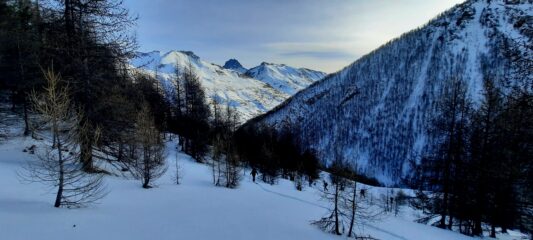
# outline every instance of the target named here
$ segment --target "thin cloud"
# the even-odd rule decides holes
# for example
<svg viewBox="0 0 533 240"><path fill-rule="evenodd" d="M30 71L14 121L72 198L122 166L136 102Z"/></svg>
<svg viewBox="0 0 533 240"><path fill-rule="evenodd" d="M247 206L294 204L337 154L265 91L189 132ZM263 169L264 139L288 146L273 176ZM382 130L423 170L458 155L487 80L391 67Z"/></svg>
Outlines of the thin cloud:
<svg viewBox="0 0 533 240"><path fill-rule="evenodd" d="M138 34L141 51L182 49L193 51L203 59L221 65L230 57L235 57L245 66L252 67L264 62L282 63L297 67L303 67L330 72L339 70L374 49L405 32L422 25L438 14L464 0L382 0L378 1L356 0L309 0L279 1L241 0L125 0L134 13L140 14Z"/></svg>
<svg viewBox="0 0 533 240"><path fill-rule="evenodd" d="M279 42L273 43L265 44L266 49L273 52L277 53L279 56L292 58L293 57L305 58L326 59L353 59L358 55L352 52L357 48L353 43L345 42Z"/></svg>
<svg viewBox="0 0 533 240"><path fill-rule="evenodd" d="M352 57L352 58L356 56L355 55L344 53L346 52L332 51L328 52L318 51L296 51L294 52L288 52L279 54L280 56L291 57L306 57L320 59L344 59Z"/></svg>

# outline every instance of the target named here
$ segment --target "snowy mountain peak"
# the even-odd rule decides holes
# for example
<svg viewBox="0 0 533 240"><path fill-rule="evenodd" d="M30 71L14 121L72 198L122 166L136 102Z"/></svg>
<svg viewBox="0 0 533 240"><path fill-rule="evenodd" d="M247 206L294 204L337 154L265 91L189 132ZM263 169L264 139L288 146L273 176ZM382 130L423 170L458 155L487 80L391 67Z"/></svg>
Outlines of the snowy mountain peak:
<svg viewBox="0 0 533 240"><path fill-rule="evenodd" d="M157 70L158 77L168 94L172 94L175 88L175 79L174 75L176 67L182 70L190 66L196 73L200 79L203 86L206 91L206 97L210 99L213 98L223 104L229 104L235 107L240 115L240 121L245 121L271 109L290 96L272 88L266 84L256 79L250 78L233 70L225 69L217 65L204 61L192 52L188 51L171 51L164 54L157 54L160 52L143 53L139 53L136 58L130 60L130 64L134 67L150 74L155 74Z"/></svg>
<svg viewBox="0 0 533 240"><path fill-rule="evenodd" d="M484 78L492 78L504 93L516 86L531 86L533 79L530 66L523 60L532 58L531 44L533 37L531 33L531 19L533 8L531 1L491 1L471 0L457 5L430 21L427 25L409 32L377 49L336 73L330 75L308 88L299 92L272 111L248 122L249 127L265 124L278 129L289 124L304 148L314 150L324 162L331 162L336 149L342 149L342 156L347 160L356 162L360 172L388 184L398 184L401 178L410 172L409 161L428 152L433 141L428 134L430 119L437 114L435 107L443 93L453 79L461 79L467 87L468 94L474 102L480 102ZM251 75L261 75L273 69L269 64L268 70L256 68L250 70Z"/></svg>
<svg viewBox="0 0 533 240"><path fill-rule="evenodd" d="M194 52L190 51L178 51L194 59L198 60L200 59Z"/></svg>
<svg viewBox="0 0 533 240"><path fill-rule="evenodd" d="M189 64L188 61L192 64L196 64L196 65L200 63L200 58L191 51L179 51L173 50L162 55L161 58L161 64L172 64L170 63L177 64L181 64L181 62L179 61L187 60L184 65L188 65Z"/></svg>
<svg viewBox="0 0 533 240"><path fill-rule="evenodd" d="M168 52L167 53L163 55L165 56L175 54L183 54L193 59L197 60L201 59L195 53L191 51L177 50L173 50Z"/></svg>
<svg viewBox="0 0 533 240"><path fill-rule="evenodd" d="M326 76L326 73L302 68L296 68L283 64L279 64L263 62L260 65L251 69L246 72L247 75L260 80L268 84L278 90L287 94L292 95Z"/></svg>
<svg viewBox="0 0 533 240"><path fill-rule="evenodd" d="M228 69L234 70L242 74L246 72L249 69L244 68L240 63L238 60L234 59L228 59L230 60L226 61L223 67L223 68Z"/></svg>
<svg viewBox="0 0 533 240"><path fill-rule="evenodd" d="M206 90L206 97L215 99L223 104L227 103L235 107L241 116L241 121L243 122L253 117L266 112L281 103L296 91L304 88L325 75L324 73L314 71L305 69L297 69L283 65L271 64L268 66L269 70L257 75L253 74L249 75L245 68L235 59L231 59L222 67L218 65L204 61L199 57L190 51L171 51L163 54L157 51L146 53L137 53L136 57L130 60L130 64L134 67L150 74L155 74L156 72L159 79L165 87L167 92L172 93L175 84L174 79L174 75L176 67L183 69L190 66L200 78L203 86ZM290 87L292 91L281 91L280 88L273 87L273 78L280 85L285 85ZM242 69L238 69L239 65Z"/></svg>

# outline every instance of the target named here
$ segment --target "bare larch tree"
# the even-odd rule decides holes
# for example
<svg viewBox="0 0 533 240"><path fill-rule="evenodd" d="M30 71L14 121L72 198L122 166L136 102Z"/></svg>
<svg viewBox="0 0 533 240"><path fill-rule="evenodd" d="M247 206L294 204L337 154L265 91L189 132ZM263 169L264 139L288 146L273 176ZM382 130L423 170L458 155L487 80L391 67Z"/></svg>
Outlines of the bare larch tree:
<svg viewBox="0 0 533 240"><path fill-rule="evenodd" d="M38 160L29 164L26 169L25 179L32 181L42 182L49 185L57 190L54 207L80 207L96 201L104 197L106 193L103 186L103 176L100 172L90 174L83 171L83 167L80 161L80 143L85 138L84 134L88 132L87 125L80 124L81 114L75 112L71 103L68 86L62 86L61 77L51 70L44 72L47 85L42 94L31 94L33 108L40 114L41 120L45 123L39 125L41 129L34 129L45 141L43 148L38 151ZM98 129L93 133L97 140L100 132Z"/></svg>

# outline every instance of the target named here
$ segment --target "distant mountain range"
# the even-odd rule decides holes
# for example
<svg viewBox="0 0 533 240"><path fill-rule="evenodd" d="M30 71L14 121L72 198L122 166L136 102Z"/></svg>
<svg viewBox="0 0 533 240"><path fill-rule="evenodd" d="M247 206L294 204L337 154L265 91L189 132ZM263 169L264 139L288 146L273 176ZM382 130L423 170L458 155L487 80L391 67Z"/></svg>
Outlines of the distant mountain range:
<svg viewBox="0 0 533 240"><path fill-rule="evenodd" d="M250 69L245 74L249 76L260 80L268 84L281 92L291 95L308 86L318 80L326 76L326 74L322 72L303 68L295 68L282 64L276 64L263 62L258 66Z"/></svg>
<svg viewBox="0 0 533 240"><path fill-rule="evenodd" d="M240 115L240 121L243 122L253 117L266 112L282 102L293 94L325 76L325 73L301 68L295 68L280 64L263 64L249 70L245 68L235 59L229 59L223 67L202 60L191 51L171 51L163 54L158 51L144 53L138 53L136 57L130 60L130 64L135 68L154 75L157 70L160 81L167 91L173 91L175 84L173 78L175 67L178 66L183 69L190 65L199 77L209 99L214 99L223 104L228 103L236 108Z"/></svg>
<svg viewBox="0 0 533 240"><path fill-rule="evenodd" d="M533 5L531 0L469 0L446 11L422 27L409 32L377 49L336 73L330 75L301 91L270 112L251 120L243 126L253 128L266 124L278 129L288 127L298 136L303 148L314 150L325 163L333 161L334 149L342 149L341 157L357 164L359 171L386 184L396 184L411 170L409 161L429 151L428 145L432 140L427 133L430 120L435 114L435 105L442 97L443 89L450 85L451 80L460 79L467 85L469 97L477 104L482 98L483 82L485 78L492 78L504 93L517 85L533 91L533 76L531 63L533 59Z"/></svg>
<svg viewBox="0 0 533 240"><path fill-rule="evenodd" d="M236 59L230 59L225 63L224 68L236 71L240 73L259 80L270 85L277 90L287 94L292 95L316 81L326 76L326 73L304 68L296 68L282 64L278 64L262 62L259 66L249 69L244 68Z"/></svg>

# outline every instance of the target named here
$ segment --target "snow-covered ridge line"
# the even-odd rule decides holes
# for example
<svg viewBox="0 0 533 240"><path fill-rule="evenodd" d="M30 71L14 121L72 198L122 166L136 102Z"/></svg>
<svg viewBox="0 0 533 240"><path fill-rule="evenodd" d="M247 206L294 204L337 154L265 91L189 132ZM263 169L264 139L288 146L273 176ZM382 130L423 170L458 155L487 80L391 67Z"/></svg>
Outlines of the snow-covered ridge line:
<svg viewBox="0 0 533 240"><path fill-rule="evenodd" d="M303 68L296 68L288 66L284 64L278 64L263 62L260 65L251 69L246 72L247 75L260 80L270 85L276 89L285 93L292 95L313 83L325 77L327 73Z"/></svg>
<svg viewBox="0 0 533 240"><path fill-rule="evenodd" d="M287 124L293 127L305 147L314 149L325 162L331 161L335 142L342 146L344 158L358 163L361 171L388 184L397 184L403 175L409 172L409 161L429 150L427 132L429 120L435 113L434 106L451 79L459 78L467 84L469 96L476 102L480 100L483 78L492 77L501 89L509 89L515 86L533 82L533 75L518 76L525 68L511 56L515 54L531 60L532 50L522 47L533 41L530 31L531 26L528 19L533 15L533 4L529 1L498 1L470 0L456 6L445 12L422 27L409 32L364 56L337 73L329 75L299 92L271 111L250 121L249 125L266 124L280 129ZM343 129L337 135L335 129Z"/></svg>
<svg viewBox="0 0 533 240"><path fill-rule="evenodd" d="M255 75L251 73L240 64L237 60L233 59L227 62L224 67L204 61L192 52L188 51L172 51L165 53L155 51L145 53L138 53L136 57L130 60L130 64L135 68L154 75L156 72L166 91L174 92L174 82L173 77L176 65L183 69L190 65L200 78L202 84L206 91L207 97L224 104L229 104L235 107L241 117L240 121L243 122L253 117L266 112L285 100L291 95L323 77L324 73L306 69L298 69L283 65L274 64L261 74Z"/></svg>

